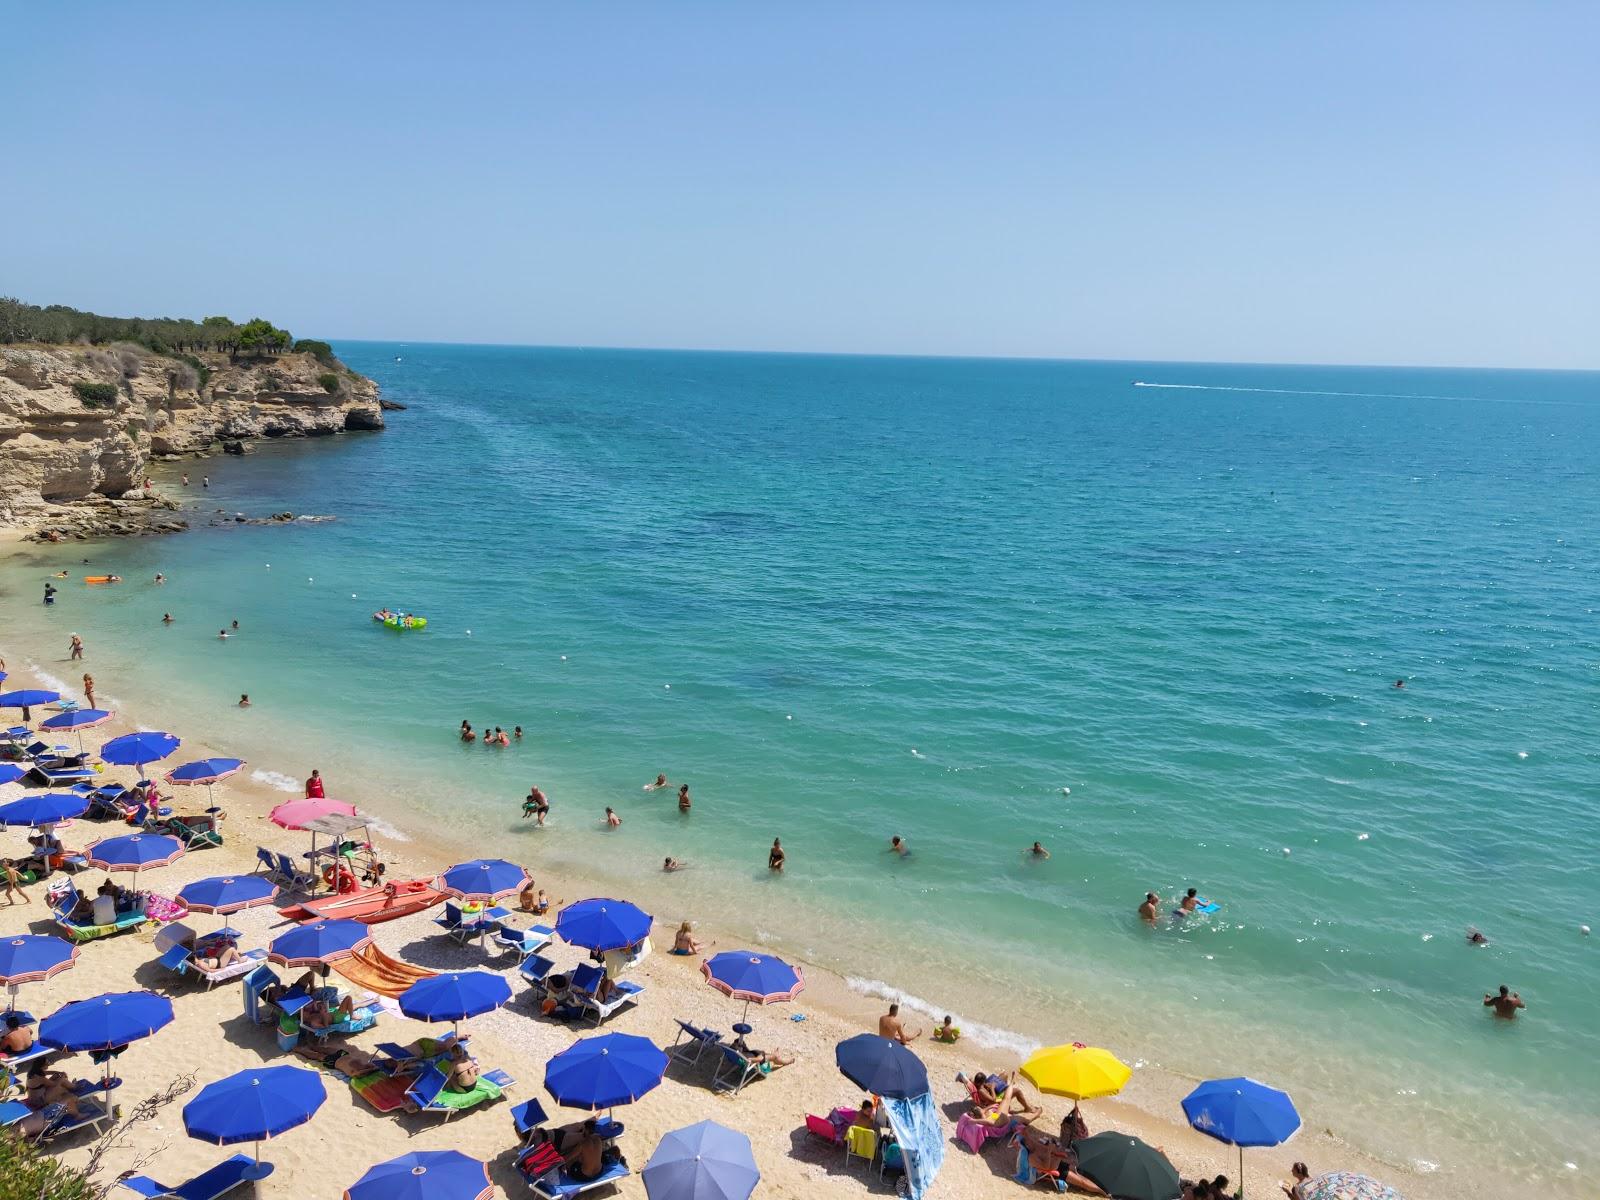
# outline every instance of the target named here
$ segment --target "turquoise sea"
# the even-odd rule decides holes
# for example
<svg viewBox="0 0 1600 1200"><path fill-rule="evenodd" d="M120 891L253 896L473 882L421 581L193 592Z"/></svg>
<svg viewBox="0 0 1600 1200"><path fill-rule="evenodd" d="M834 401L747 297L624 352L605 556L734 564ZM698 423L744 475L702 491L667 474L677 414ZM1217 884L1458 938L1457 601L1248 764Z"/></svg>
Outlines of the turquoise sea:
<svg viewBox="0 0 1600 1200"><path fill-rule="evenodd" d="M1579 932L1600 916L1600 375L1567 373L876 358L344 343L339 353L409 407L384 434L262 446L248 457L191 464L190 500L227 511L332 514L337 521L288 527L217 527L83 551L131 581L119 590L69 586L52 611L36 603L45 562L73 562L77 549L42 553L3 572L4 644L64 678L67 632L83 634L103 693L160 706L188 731L296 779L315 763L340 791L474 831L510 858L610 879L666 916L710 918L870 981L888 981L1002 1040L1088 1040L1189 1076L1245 1072L1289 1088L1307 1119L1398 1165L1482 1182L1484 1171L1576 1196L1598 1170L1600 942ZM1151 931L1133 917L1147 887L1171 899L1191 885L1222 904L1215 917ZM456 742L460 721L526 729L523 745L497 752ZM1514 1026L1489 1019L1479 997L1504 981L1530 1003ZM381 603L427 615L426 633L396 635L368 619ZM517 814L534 781L553 799L551 825L536 833ZM640 786L660 771L692 786L692 814ZM765 849L781 835L791 869L769 878ZM655 869L667 853L694 864L671 878ZM602 831L608 803L626 823Z"/></svg>

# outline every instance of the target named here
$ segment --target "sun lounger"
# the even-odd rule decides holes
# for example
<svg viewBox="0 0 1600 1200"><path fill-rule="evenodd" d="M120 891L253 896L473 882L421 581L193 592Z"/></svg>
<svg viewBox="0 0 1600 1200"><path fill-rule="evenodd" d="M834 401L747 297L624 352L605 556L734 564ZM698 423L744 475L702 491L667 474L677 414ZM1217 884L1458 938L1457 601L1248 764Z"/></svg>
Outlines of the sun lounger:
<svg viewBox="0 0 1600 1200"><path fill-rule="evenodd" d="M0 1128L7 1128L27 1117L33 1110L20 1100L7 1100L0 1103Z"/></svg>
<svg viewBox="0 0 1600 1200"><path fill-rule="evenodd" d="M55 922L74 942L83 942L103 937L119 935L142 927L153 918L145 912L137 910L117 913L113 923L106 925L74 921L71 915L81 897L75 888L69 884L54 904L52 911Z"/></svg>
<svg viewBox="0 0 1600 1200"><path fill-rule="evenodd" d="M12 1055L0 1055L0 1067L15 1073L20 1073L20 1069L43 1059L56 1052L51 1048L36 1041L28 1050Z"/></svg>
<svg viewBox="0 0 1600 1200"><path fill-rule="evenodd" d="M258 948L243 952L236 961L218 970L207 969L199 964L194 950L184 943L193 939L197 951L206 952L209 943L235 933L231 930L196 938L192 930L181 923L172 923L158 932L155 939L161 965L181 977L190 974L198 976L206 981L208 989L217 983L243 977L266 961L266 951Z"/></svg>
<svg viewBox="0 0 1600 1200"><path fill-rule="evenodd" d="M528 1144L534 1133L550 1118L536 1097L516 1105L510 1110L518 1140L524 1145Z"/></svg>
<svg viewBox="0 0 1600 1200"><path fill-rule="evenodd" d="M721 1041L721 1034L716 1031L701 1028L680 1020L675 1020L681 1031L677 1038L667 1051L670 1058L694 1066L709 1048L717 1046Z"/></svg>
<svg viewBox="0 0 1600 1200"><path fill-rule="evenodd" d="M44 788L63 788L73 783L92 780L96 777L97 773L94 767L86 765L47 766L36 761L23 778L25 786Z"/></svg>
<svg viewBox="0 0 1600 1200"><path fill-rule="evenodd" d="M279 868L273 853L264 847L258 846L256 853L257 866L256 871L265 875L268 879L275 880L279 878Z"/></svg>
<svg viewBox="0 0 1600 1200"><path fill-rule="evenodd" d="M500 907L484 909L468 913L458 904L446 902L443 911L433 920L451 939L462 945L475 938L480 938L500 928L500 922L511 916L510 911Z"/></svg>
<svg viewBox="0 0 1600 1200"><path fill-rule="evenodd" d="M572 1178L568 1168L563 1167L536 1180L529 1180L534 1194L554 1200L569 1200L597 1188L615 1185L617 1181L630 1175L630 1169L619 1160L606 1165L601 1175L592 1180L582 1181Z"/></svg>
<svg viewBox="0 0 1600 1200"><path fill-rule="evenodd" d="M259 1163L248 1155L236 1154L221 1163L181 1184L173 1186L164 1185L147 1176L138 1175L119 1181L121 1185L151 1200L215 1200L243 1184L257 1182L269 1176L275 1170L272 1163Z"/></svg>
<svg viewBox="0 0 1600 1200"><path fill-rule="evenodd" d="M515 953L521 959L533 954L551 942L554 936L554 930L547 926L537 925L526 928L516 928L501 920L494 930L488 942L489 947L503 953Z"/></svg>
<svg viewBox="0 0 1600 1200"><path fill-rule="evenodd" d="M830 1146L837 1147L842 1144L842 1140L840 1130L829 1118L812 1114L806 1114L805 1123L808 1134Z"/></svg>
<svg viewBox="0 0 1600 1200"><path fill-rule="evenodd" d="M219 818L214 814L200 814L167 817L162 828L167 834L180 840L187 850L219 847L224 843L219 827Z"/></svg>
<svg viewBox="0 0 1600 1200"><path fill-rule="evenodd" d="M453 1092L445 1086L448 1081L446 1074L436 1065L431 1065L418 1075L406 1092L406 1098L419 1112L444 1113L446 1121L457 1112L466 1111L481 1103L499 1098L515 1081L502 1070L493 1070L481 1073L474 1088L468 1092Z"/></svg>
<svg viewBox="0 0 1600 1200"><path fill-rule="evenodd" d="M764 1076L759 1063L746 1058L730 1045L724 1044L719 1047L722 1058L713 1075L713 1088L737 1094L750 1080Z"/></svg>
<svg viewBox="0 0 1600 1200"><path fill-rule="evenodd" d="M113 1112L109 1111L98 1102L91 1099L79 1099L78 1104L80 1114L74 1117L61 1108L59 1116L50 1122L36 1138L37 1142L44 1143L86 1128L98 1130L113 1119Z"/></svg>
<svg viewBox="0 0 1600 1200"><path fill-rule="evenodd" d="M527 957L520 965L518 969L519 974L533 987L536 1000L543 998L546 978L554 968L553 961L536 953Z"/></svg>
<svg viewBox="0 0 1600 1200"><path fill-rule="evenodd" d="M613 994L603 1003L594 993L600 982L606 976L601 968L592 964L582 964L572 972L571 988L574 995L578 997L583 1007L593 1014L597 1026L614 1013L629 1004L636 1003L638 997L644 990L641 985L627 981L615 982Z"/></svg>

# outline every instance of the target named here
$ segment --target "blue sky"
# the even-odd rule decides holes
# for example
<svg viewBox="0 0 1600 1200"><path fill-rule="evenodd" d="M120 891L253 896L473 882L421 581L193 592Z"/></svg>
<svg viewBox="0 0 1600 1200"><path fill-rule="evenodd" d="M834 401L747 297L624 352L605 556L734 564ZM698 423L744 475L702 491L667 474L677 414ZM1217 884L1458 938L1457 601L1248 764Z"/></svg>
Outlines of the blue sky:
<svg viewBox="0 0 1600 1200"><path fill-rule="evenodd" d="M0 293L117 313L266 315L303 336L949 354L1600 367L1600 3L671 3L377 4L38 4L10 6L0 47L0 97L10 118L0 150Z"/></svg>

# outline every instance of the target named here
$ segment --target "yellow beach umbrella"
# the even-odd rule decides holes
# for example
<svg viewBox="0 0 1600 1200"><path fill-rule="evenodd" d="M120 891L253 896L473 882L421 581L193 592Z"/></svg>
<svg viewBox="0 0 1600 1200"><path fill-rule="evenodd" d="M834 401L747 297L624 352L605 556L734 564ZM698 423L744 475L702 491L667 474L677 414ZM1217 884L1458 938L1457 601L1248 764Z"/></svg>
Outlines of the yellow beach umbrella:
<svg viewBox="0 0 1600 1200"><path fill-rule="evenodd" d="M1132 1069L1105 1049L1074 1044L1067 1044L1042 1049L1034 1053L1021 1067L1022 1074L1043 1092L1080 1101L1113 1095L1120 1091L1132 1075Z"/></svg>

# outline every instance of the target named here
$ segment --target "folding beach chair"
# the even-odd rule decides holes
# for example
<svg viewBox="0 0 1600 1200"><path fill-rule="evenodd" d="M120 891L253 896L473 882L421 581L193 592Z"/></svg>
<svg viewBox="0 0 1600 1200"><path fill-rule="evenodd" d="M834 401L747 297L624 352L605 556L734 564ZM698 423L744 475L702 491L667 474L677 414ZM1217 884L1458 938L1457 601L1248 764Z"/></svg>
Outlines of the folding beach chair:
<svg viewBox="0 0 1600 1200"><path fill-rule="evenodd" d="M680 1032L676 1040L667 1050L668 1057L691 1066L697 1064L708 1048L718 1045L722 1039L720 1033L709 1029L703 1029L685 1021L675 1019L675 1023L679 1026Z"/></svg>
<svg viewBox="0 0 1600 1200"><path fill-rule="evenodd" d="M121 1185L150 1200L215 1200L243 1184L257 1182L269 1176L275 1170L272 1163L259 1163L249 1155L237 1154L181 1184L170 1186L162 1184L148 1176L136 1175L120 1181Z"/></svg>

